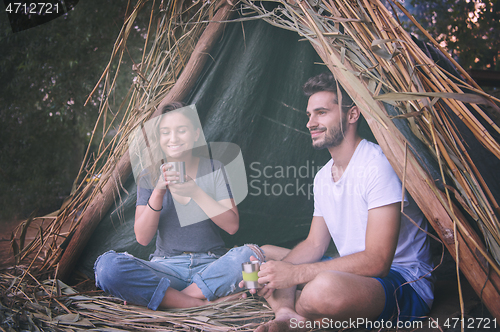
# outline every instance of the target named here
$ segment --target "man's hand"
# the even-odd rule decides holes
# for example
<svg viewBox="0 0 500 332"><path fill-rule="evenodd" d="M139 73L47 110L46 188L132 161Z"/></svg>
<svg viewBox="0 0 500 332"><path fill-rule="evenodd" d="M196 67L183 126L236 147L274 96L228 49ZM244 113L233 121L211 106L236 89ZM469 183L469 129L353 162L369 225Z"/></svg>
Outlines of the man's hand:
<svg viewBox="0 0 500 332"><path fill-rule="evenodd" d="M261 265L260 270L258 274L259 278L258 280L259 284L267 284L266 288L267 287L273 289L282 289L297 285L294 278L297 266L287 262L279 261L270 261Z"/></svg>
<svg viewBox="0 0 500 332"><path fill-rule="evenodd" d="M264 286L263 287L259 289L249 289L248 291L252 294L256 294L263 297L267 299L267 298L271 296L274 291L275 290L271 288L266 285L260 284ZM245 281L243 280L239 283L239 287L243 289L245 288ZM257 261L258 259L254 256L250 256L250 261ZM264 263L263 262L260 266L261 269L262 267Z"/></svg>
<svg viewBox="0 0 500 332"><path fill-rule="evenodd" d="M265 284L262 288L258 289L249 289L248 291L252 294L256 294L259 296L261 296L267 299L268 298L273 294L274 290L266 285ZM245 281L243 280L239 283L239 287L243 289L245 288Z"/></svg>
<svg viewBox="0 0 500 332"><path fill-rule="evenodd" d="M272 295L275 289L279 289L288 288L292 286L296 285L293 280L294 270L296 266L290 263L285 262L281 261L268 261L268 262L261 264L259 273L258 274L259 277L258 282L260 285L264 285L263 288L259 289L257 294L267 299ZM249 290L252 294L255 293L253 290Z"/></svg>

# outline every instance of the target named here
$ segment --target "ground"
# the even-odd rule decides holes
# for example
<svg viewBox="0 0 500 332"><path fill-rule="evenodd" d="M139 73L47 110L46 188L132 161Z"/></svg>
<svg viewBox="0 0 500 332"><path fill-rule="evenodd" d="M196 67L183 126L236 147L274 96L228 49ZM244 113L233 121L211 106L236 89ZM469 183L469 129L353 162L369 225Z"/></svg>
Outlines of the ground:
<svg viewBox="0 0 500 332"><path fill-rule="evenodd" d="M10 220L8 221L0 221L0 253L2 253L0 256L0 268L3 267L12 265L14 261L13 259L10 238L11 238L11 234L19 223L19 220Z"/></svg>
<svg viewBox="0 0 500 332"><path fill-rule="evenodd" d="M423 324L424 328L417 331L425 332L456 332L460 331L459 325L455 324L458 320L460 316L460 308L459 304L457 280L455 269L455 263L448 253L446 254L443 264L437 268L435 273L437 280L435 287L435 301L430 315L431 319L424 320ZM494 319L481 302L466 279L462 276L461 280L466 322L474 321L477 328L477 323L481 319L487 318ZM12 234L20 221L0 222L0 264L0 268L13 265L13 259L10 239ZM37 235L38 227L35 221L28 231L25 242L28 243ZM497 320L497 329L491 328L488 329L484 328L464 329L469 332L475 331L480 332L500 331L500 321ZM86 287L94 287L92 282L88 282ZM437 321L439 328L435 327L430 324L436 324ZM91 289L84 289L88 291Z"/></svg>

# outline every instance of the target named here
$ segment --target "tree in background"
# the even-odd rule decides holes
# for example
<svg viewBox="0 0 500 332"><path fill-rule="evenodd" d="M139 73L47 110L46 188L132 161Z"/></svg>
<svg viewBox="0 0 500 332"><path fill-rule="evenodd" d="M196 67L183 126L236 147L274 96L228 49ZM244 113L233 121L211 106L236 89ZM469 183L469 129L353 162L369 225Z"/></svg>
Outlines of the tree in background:
<svg viewBox="0 0 500 332"><path fill-rule="evenodd" d="M59 209L64 198L70 193L96 120L101 99L99 90L85 108L85 101L99 79L109 60L115 40L130 9L128 0L92 0L82 1L70 12L48 23L17 33L12 33L6 13L0 13L0 203L0 222L13 218L23 218L38 208L38 215ZM142 27L147 27L149 17L145 15L142 24L139 20L129 39L127 56L123 57L119 89L115 90L110 103L111 108L117 108L124 98L133 78L132 68L133 60L140 62L144 40Z"/></svg>
<svg viewBox="0 0 500 332"><path fill-rule="evenodd" d="M443 46L448 50L464 69L477 69L500 70L500 1L496 0L411 0L410 4L414 7L411 11L419 23ZM424 36L410 23L409 28L419 39L425 40Z"/></svg>

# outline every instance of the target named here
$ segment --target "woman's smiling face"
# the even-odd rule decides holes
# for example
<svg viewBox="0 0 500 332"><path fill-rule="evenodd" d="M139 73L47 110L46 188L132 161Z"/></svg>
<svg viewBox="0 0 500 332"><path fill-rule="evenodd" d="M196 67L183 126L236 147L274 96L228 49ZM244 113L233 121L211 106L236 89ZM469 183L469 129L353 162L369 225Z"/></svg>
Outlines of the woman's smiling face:
<svg viewBox="0 0 500 332"><path fill-rule="evenodd" d="M200 129L195 129L190 119L180 112L171 111L163 115L159 125L160 145L167 158L168 161L180 161L188 155L191 155L194 144L198 139L200 135Z"/></svg>

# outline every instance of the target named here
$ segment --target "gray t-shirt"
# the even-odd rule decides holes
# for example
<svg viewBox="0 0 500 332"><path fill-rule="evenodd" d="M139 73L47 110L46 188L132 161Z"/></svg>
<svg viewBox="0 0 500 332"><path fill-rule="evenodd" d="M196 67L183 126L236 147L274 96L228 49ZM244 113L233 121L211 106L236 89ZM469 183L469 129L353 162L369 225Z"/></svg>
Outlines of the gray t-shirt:
<svg viewBox="0 0 500 332"><path fill-rule="evenodd" d="M220 235L220 228L207 216L192 198L186 205L179 203L173 199L171 193L167 190L163 200L163 208L160 214L156 243L156 250L153 256L163 256L167 257L181 254L185 252L211 252L218 255L222 255L226 252L224 243ZM216 201L232 198L231 192L222 163L218 161L200 157L196 180L198 186ZM147 205L148 200L152 193L154 187L153 183L157 183L157 179L152 180L150 174L146 172L138 179L137 205ZM186 225L186 218L197 222Z"/></svg>

